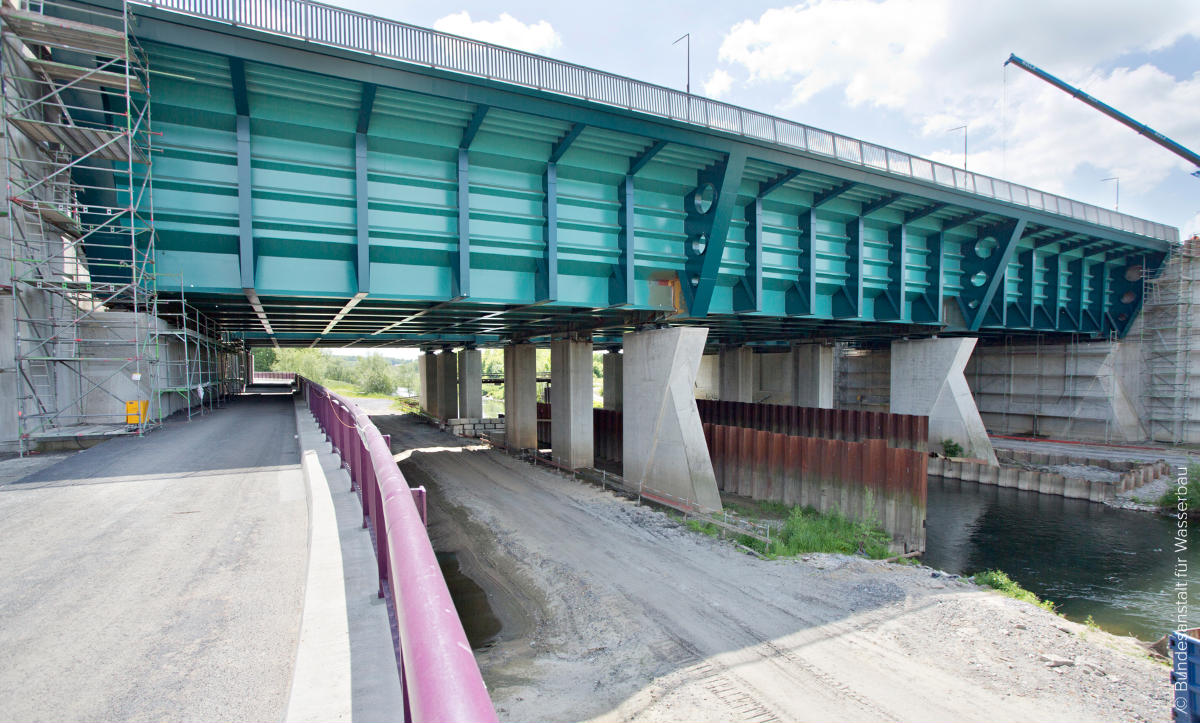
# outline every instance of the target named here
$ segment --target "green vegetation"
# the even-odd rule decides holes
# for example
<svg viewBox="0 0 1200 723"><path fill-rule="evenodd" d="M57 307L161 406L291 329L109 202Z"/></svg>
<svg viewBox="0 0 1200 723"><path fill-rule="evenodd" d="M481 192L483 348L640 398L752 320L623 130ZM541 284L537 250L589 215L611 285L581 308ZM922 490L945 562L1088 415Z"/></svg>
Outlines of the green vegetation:
<svg viewBox="0 0 1200 723"><path fill-rule="evenodd" d="M882 559L889 556L891 536L877 524L849 520L838 512L820 513L813 509L796 506L792 509L783 527L773 540L768 553L778 556L793 556L798 554L815 552L852 554L861 553L873 559Z"/></svg>
<svg viewBox="0 0 1200 723"><path fill-rule="evenodd" d="M1088 630L1094 632L1100 630L1099 626L1096 622L1091 614L1086 616L1083 624L1087 627Z"/></svg>
<svg viewBox="0 0 1200 723"><path fill-rule="evenodd" d="M397 388L407 389L409 394L415 394L419 384L417 360L396 360L373 354L357 357L335 356L324 350L307 348L252 349L256 369L262 370L294 372L319 383L340 394L363 397L394 398Z"/></svg>
<svg viewBox="0 0 1200 723"><path fill-rule="evenodd" d="M788 518L792 508L782 502L754 500L747 499L743 500L724 500L723 504L726 509L748 519L761 519L782 520Z"/></svg>
<svg viewBox="0 0 1200 723"><path fill-rule="evenodd" d="M1185 498L1188 511L1200 511L1200 464L1189 464L1187 474L1188 479ZM1170 488L1155 502L1159 507L1170 508L1176 508L1180 501L1176 484L1172 484Z"/></svg>
<svg viewBox="0 0 1200 723"><path fill-rule="evenodd" d="M809 553L862 554L875 560L889 557L891 536L877 524L852 521L837 512L820 513L810 507L789 507L777 502L751 501L730 501L725 503L726 509L754 522L765 517L772 521L770 546L759 539L746 534L728 533L736 542L769 558L788 557ZM689 519L685 525L693 531L713 537L722 536L722 527L702 519ZM776 526L780 519L784 520L782 526Z"/></svg>
<svg viewBox="0 0 1200 723"><path fill-rule="evenodd" d="M964 451L961 445L952 440L947 438L942 441L943 454L947 457L962 457Z"/></svg>
<svg viewBox="0 0 1200 723"><path fill-rule="evenodd" d="M977 584L989 587L1005 595L1021 601L1028 602L1053 613L1056 607L1052 601L1039 599L1035 594L1023 588L1002 571L998 570L991 570L974 574L973 579Z"/></svg>

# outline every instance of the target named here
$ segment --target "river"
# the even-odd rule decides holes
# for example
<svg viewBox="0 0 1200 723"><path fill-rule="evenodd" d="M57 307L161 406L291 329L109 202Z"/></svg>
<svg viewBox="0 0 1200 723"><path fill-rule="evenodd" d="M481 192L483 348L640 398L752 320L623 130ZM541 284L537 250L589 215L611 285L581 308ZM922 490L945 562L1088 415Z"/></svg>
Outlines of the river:
<svg viewBox="0 0 1200 723"><path fill-rule="evenodd" d="M1061 614L1081 623L1090 615L1101 628L1117 634L1131 634L1148 641L1156 640L1174 626L1177 553L1174 548L1176 527L1175 518L1108 507L1100 503L932 477L928 478L927 549L921 561L935 568L962 575L998 568L1041 598L1054 601ZM1194 548L1183 554L1189 573L1200 559Z"/></svg>

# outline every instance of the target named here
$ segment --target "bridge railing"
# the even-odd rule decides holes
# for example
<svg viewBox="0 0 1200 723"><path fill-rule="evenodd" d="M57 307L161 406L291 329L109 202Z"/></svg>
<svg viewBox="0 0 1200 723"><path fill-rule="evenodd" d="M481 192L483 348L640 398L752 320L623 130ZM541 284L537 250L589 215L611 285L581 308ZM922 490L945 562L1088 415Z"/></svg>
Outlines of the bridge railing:
<svg viewBox="0 0 1200 723"><path fill-rule="evenodd" d="M325 45L551 92L714 129L836 159L845 162L1095 224L1171 242L1178 242L1178 229L1023 186L759 112L594 69L307 0L131 0L140 4Z"/></svg>
<svg viewBox="0 0 1200 723"><path fill-rule="evenodd" d="M264 371L254 371L252 378L252 383L286 382L290 383L296 381L296 374L292 372Z"/></svg>
<svg viewBox="0 0 1200 723"><path fill-rule="evenodd" d="M495 722L496 715L427 534L423 513L393 457L388 439L380 433L367 414L350 401L301 376L298 385L318 423L350 472L352 487L360 492L365 526L373 527L381 594L385 585L391 589L400 646L400 674L405 700L404 720L416 723L439 723L450 721Z"/></svg>

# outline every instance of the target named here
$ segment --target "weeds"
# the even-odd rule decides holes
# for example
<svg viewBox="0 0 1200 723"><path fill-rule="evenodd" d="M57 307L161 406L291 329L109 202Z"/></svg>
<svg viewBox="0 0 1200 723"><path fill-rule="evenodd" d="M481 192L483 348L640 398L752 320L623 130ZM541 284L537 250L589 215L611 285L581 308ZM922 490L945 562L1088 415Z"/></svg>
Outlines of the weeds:
<svg viewBox="0 0 1200 723"><path fill-rule="evenodd" d="M890 535L877 525L850 520L836 512L819 514L815 509L796 506L792 509L777 538L772 541L768 552L778 556L792 556L805 553L833 553L852 554L861 553L873 559L881 559L889 556Z"/></svg>
<svg viewBox="0 0 1200 723"><path fill-rule="evenodd" d="M1200 464L1189 464L1187 474L1188 478L1185 497L1188 511L1200 509ZM1174 508L1179 504L1180 500L1176 484L1167 489L1155 503L1158 507Z"/></svg>
<svg viewBox="0 0 1200 723"><path fill-rule="evenodd" d="M1035 594L1023 588L1002 571L998 570L991 570L974 574L973 579L977 584L986 586L1015 599L1031 603L1047 611L1055 612L1055 606L1053 602L1048 600L1042 600Z"/></svg>

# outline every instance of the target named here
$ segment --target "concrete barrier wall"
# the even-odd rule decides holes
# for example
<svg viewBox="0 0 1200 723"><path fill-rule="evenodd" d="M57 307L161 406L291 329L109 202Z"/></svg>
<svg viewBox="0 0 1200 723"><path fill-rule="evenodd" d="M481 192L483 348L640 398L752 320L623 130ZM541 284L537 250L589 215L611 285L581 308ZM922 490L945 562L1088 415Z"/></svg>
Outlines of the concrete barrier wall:
<svg viewBox="0 0 1200 723"><path fill-rule="evenodd" d="M1137 465L1122 474L1117 482L1063 476L1057 473L1013 466L992 466L975 462L935 457L930 457L927 464L927 475L1055 495L1073 499L1082 499L1099 502L1125 491L1139 487L1171 472L1170 466L1162 461L1144 465ZM1066 456L1031 453L1010 453L1001 456L1002 461L1014 462L1014 455L1026 463L1041 465L1080 464L1117 470L1122 463L1114 463L1108 460L1072 458Z"/></svg>

